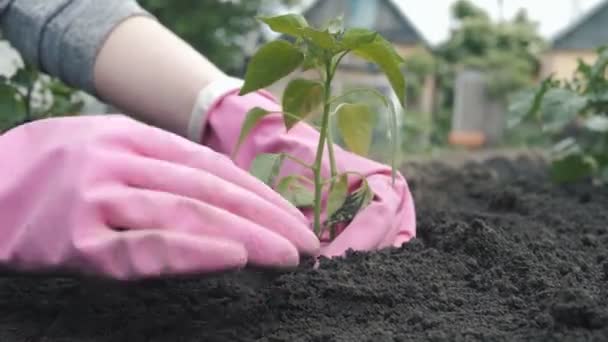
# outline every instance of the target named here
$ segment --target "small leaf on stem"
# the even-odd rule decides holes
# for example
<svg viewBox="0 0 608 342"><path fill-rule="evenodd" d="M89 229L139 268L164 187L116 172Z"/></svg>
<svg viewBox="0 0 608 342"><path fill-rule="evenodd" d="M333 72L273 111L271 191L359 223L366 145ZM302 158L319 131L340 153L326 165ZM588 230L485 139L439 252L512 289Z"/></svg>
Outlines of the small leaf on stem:
<svg viewBox="0 0 608 342"><path fill-rule="evenodd" d="M313 191L305 187L302 183L302 179L297 176L289 176L282 178L277 186L277 192L281 194L285 198L292 204L296 207L301 208L306 207L310 207L314 205L314 195Z"/></svg>
<svg viewBox="0 0 608 342"><path fill-rule="evenodd" d="M250 110L247 114L241 129L240 135L232 155L233 159L241 145L246 138L249 133L262 118L269 114L274 113L267 110L259 107L255 107Z"/></svg>
<svg viewBox="0 0 608 342"><path fill-rule="evenodd" d="M374 42L378 33L367 29L359 28L352 28L345 31L344 35L341 41L341 45L344 50L349 50L356 49L366 44L370 44Z"/></svg>
<svg viewBox="0 0 608 342"><path fill-rule="evenodd" d="M348 195L348 190L347 175L343 174L339 176L338 180L332 183L329 191L327 203L327 217L331 217L344 203Z"/></svg>
<svg viewBox="0 0 608 342"><path fill-rule="evenodd" d="M304 28L300 29L301 36L310 40L311 42L320 47L327 50L331 50L337 46L337 43L334 38L329 32L328 30L319 30L309 27Z"/></svg>
<svg viewBox="0 0 608 342"><path fill-rule="evenodd" d="M268 25L270 29L274 31L274 32L287 34L298 38L301 34L300 29L308 27L308 23L304 17L298 14L287 14L271 17L260 17L259 19Z"/></svg>
<svg viewBox="0 0 608 342"><path fill-rule="evenodd" d="M265 153L256 156L252 163L250 170L251 174L266 184L272 187L274 183L276 177L280 171L281 166L285 158L284 154Z"/></svg>
<svg viewBox="0 0 608 342"><path fill-rule="evenodd" d="M323 60L324 50L319 47L313 44L305 44L305 56L304 60L302 64L302 70L305 71L315 68L323 66Z"/></svg>
<svg viewBox="0 0 608 342"><path fill-rule="evenodd" d="M363 104L356 104L342 103L336 109L335 114L337 117L337 122L338 128L347 147L353 152L362 156L367 156L371 143L373 131L372 129L375 119L375 113L371 111L367 105Z"/></svg>
<svg viewBox="0 0 608 342"><path fill-rule="evenodd" d="M391 85L401 105L405 107L405 77L401 70L401 66L404 62L404 60L395 50L391 44L379 35L377 35L372 43L361 45L353 50L354 54L364 59L375 63L381 68L388 78Z"/></svg>
<svg viewBox="0 0 608 342"><path fill-rule="evenodd" d="M254 54L248 65L245 77L245 83L240 91L239 95L243 95L268 86L294 71L303 62L304 56L302 52L296 47L290 43L284 40L275 40L264 45Z"/></svg>
<svg viewBox="0 0 608 342"><path fill-rule="evenodd" d="M326 230L329 227L331 239L335 236L335 226L341 224L349 224L358 213L371 202L373 198L373 194L366 180L362 178L363 183L359 188L350 194L348 194L340 207L331 215L329 215L327 220L323 224Z"/></svg>
<svg viewBox="0 0 608 342"><path fill-rule="evenodd" d="M290 81L283 94L282 103L283 110L290 114L284 116L284 122L288 130L292 128L296 123L304 119L320 106L323 101L324 91L324 87L321 82L303 79L295 79Z"/></svg>

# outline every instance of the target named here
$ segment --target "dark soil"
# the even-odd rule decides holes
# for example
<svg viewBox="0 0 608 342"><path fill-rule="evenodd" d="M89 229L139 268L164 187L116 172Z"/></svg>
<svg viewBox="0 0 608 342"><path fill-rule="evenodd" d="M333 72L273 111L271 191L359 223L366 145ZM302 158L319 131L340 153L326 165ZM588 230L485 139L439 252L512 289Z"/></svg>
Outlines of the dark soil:
<svg viewBox="0 0 608 342"><path fill-rule="evenodd" d="M418 238L402 248L373 253L353 253L346 260L323 261L319 270L301 269L281 274L258 271L246 271L202 279L153 281L136 284L104 284L70 278L31 277L13 275L0 278L0 342L23 341L69 342L74 341L254 341L506 341L608 341L608 191L586 185L554 186L546 179L543 162L522 158L514 162L497 158L454 170L438 164L409 165L405 170L416 197L419 223Z"/></svg>

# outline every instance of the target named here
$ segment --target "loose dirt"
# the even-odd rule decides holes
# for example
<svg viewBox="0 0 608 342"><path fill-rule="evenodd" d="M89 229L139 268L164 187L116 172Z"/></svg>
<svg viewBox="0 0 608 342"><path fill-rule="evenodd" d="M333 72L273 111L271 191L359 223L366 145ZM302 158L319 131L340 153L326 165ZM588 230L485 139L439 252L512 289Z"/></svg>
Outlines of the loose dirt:
<svg viewBox="0 0 608 342"><path fill-rule="evenodd" d="M402 248L372 253L352 253L344 260L323 260L320 269L312 270L309 265L284 273L250 270L200 279L176 279L130 284L110 284L78 279L43 276L6 275L0 279L0 342L23 341L69 342L76 341L407 341L608 341L608 191L585 184L555 186L546 179L544 162L530 158L509 159L491 158L456 168L437 163L409 163L404 170L416 198L419 226L417 238Z"/></svg>

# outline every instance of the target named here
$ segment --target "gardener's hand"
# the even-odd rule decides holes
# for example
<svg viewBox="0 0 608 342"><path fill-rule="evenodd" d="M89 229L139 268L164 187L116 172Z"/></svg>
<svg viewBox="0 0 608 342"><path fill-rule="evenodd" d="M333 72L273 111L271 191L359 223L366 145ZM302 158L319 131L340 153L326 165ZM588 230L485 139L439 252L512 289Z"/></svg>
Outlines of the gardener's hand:
<svg viewBox="0 0 608 342"><path fill-rule="evenodd" d="M265 185L236 166L227 157L178 136L122 116L85 116L42 120L17 127L0 136L0 157L3 165L0 169L0 261L6 266L22 270L43 271L59 270L89 274L117 279L134 279L158 276L219 271L243 266L248 263L263 266L295 266L299 261L299 254L318 254L319 241L308 228L305 217L294 207Z"/></svg>
<svg viewBox="0 0 608 342"><path fill-rule="evenodd" d="M336 256L341 255L350 248L357 250L372 250L392 246L398 246L415 236L415 214L413 200L404 177L398 173L395 184L391 185L391 168L335 147L335 153L338 172L351 171L365 175L375 196L371 204L361 211L333 242L323 244L322 254L326 256ZM201 108L207 115L206 132L202 139L203 143L222 153L231 154L236 144L247 111L257 106L274 111L281 111L280 107L267 92L257 92L242 96L238 96L239 79L216 84L204 98L211 99ZM284 152L309 163L314 160L319 137L319 133L307 124L300 123L287 132L279 114L267 116L258 123L244 142L237 155L235 161L240 167L247 169L257 154ZM289 160L286 161L279 177L291 174L297 174L312 178L311 170ZM329 177L329 163L326 157L322 165L323 177ZM352 190L361 179L352 176L349 180L349 186ZM310 219L312 213L306 213Z"/></svg>

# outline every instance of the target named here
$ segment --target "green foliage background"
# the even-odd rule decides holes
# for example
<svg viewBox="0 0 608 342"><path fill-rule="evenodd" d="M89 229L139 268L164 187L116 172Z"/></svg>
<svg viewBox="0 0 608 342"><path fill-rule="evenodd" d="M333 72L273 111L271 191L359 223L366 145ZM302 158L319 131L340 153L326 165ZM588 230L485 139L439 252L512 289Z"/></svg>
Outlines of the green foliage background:
<svg viewBox="0 0 608 342"><path fill-rule="evenodd" d="M454 25L447 39L433 48L431 53L419 52L407 57L405 63L407 73L408 99L413 102L420 94L425 76L434 75L437 88L434 107L430 119L423 113L409 111L405 117L403 140L405 153L420 153L431 152L439 148L448 148L447 137L451 128L451 118L454 102L455 80L457 74L461 69L470 68L482 71L486 76L489 88L489 95L506 104L510 98L531 87L536 83L541 64L540 55L548 46L538 31L537 24L529 19L525 11L520 11L513 19L502 21L493 20L482 8L475 6L470 0L458 0L451 8L451 15ZM537 128L517 127L519 129L507 132L504 143L510 145L539 141Z"/></svg>
<svg viewBox="0 0 608 342"><path fill-rule="evenodd" d="M578 67L572 80L556 80L551 77L547 78L539 85L529 91L522 92L510 103L510 111L516 128L524 125L533 127L552 144L550 151L553 161L551 173L555 181L566 182L588 179L600 184L606 184L608 179L608 80L606 76L608 65L608 47L597 48L598 57L594 63L589 64L579 59Z"/></svg>
<svg viewBox="0 0 608 342"><path fill-rule="evenodd" d="M522 11L515 19L505 22L495 22L482 10L467 0L459 0L452 8L452 15L458 25L450 34L449 38L429 53L421 51L407 57L404 64L407 75L406 99L413 102L420 96L425 77L432 75L436 76L439 96L432 115L411 113L406 116L404 142L406 146L444 146L450 127L450 114L453 103L454 77L459 68L471 66L487 71L493 92L496 96L505 97L516 91L530 85L539 67L538 55L546 45L537 32L536 26ZM138 0L140 4L158 18L164 24L225 71L233 75L244 76L246 59L244 48L248 33L257 32L263 28L255 16L272 13L282 6L285 10L301 4L302 0L207 0L203 1L187 0ZM9 87L11 80L4 79L4 93L0 94L1 115L0 130L42 116L63 115L67 99L72 97L73 90L68 90L60 81L53 79L53 87L61 104L40 114L24 114L23 84L19 85L22 93L15 93L16 89ZM431 138L427 143L407 141L413 136L415 140ZM68 108L71 112L78 108L77 104ZM44 77L41 73L31 70L39 77Z"/></svg>
<svg viewBox="0 0 608 342"><path fill-rule="evenodd" d="M139 0L140 5L157 17L164 24L226 72L238 74L242 73L245 56L243 50L244 41L246 33L261 29L260 22L255 19L256 15L274 10L280 6L294 6L299 4L301 0L203 0Z"/></svg>
<svg viewBox="0 0 608 342"><path fill-rule="evenodd" d="M455 73L461 68L469 67L485 71L489 82L491 96L501 99L506 99L512 94L533 84L540 69L540 54L548 46L538 31L537 24L530 20L525 11L521 10L511 21L493 22L487 13L467 0L461 0L452 5L452 16L456 23L457 27L453 29L448 40L438 46L436 53L440 60L439 74L444 107L450 107L453 103L453 89Z"/></svg>
<svg viewBox="0 0 608 342"><path fill-rule="evenodd" d="M28 64L18 67L14 74L0 76L0 134L19 125L36 120L60 115L64 116L78 114L84 104L83 100L77 96L77 90L69 87L59 80L44 74Z"/></svg>

